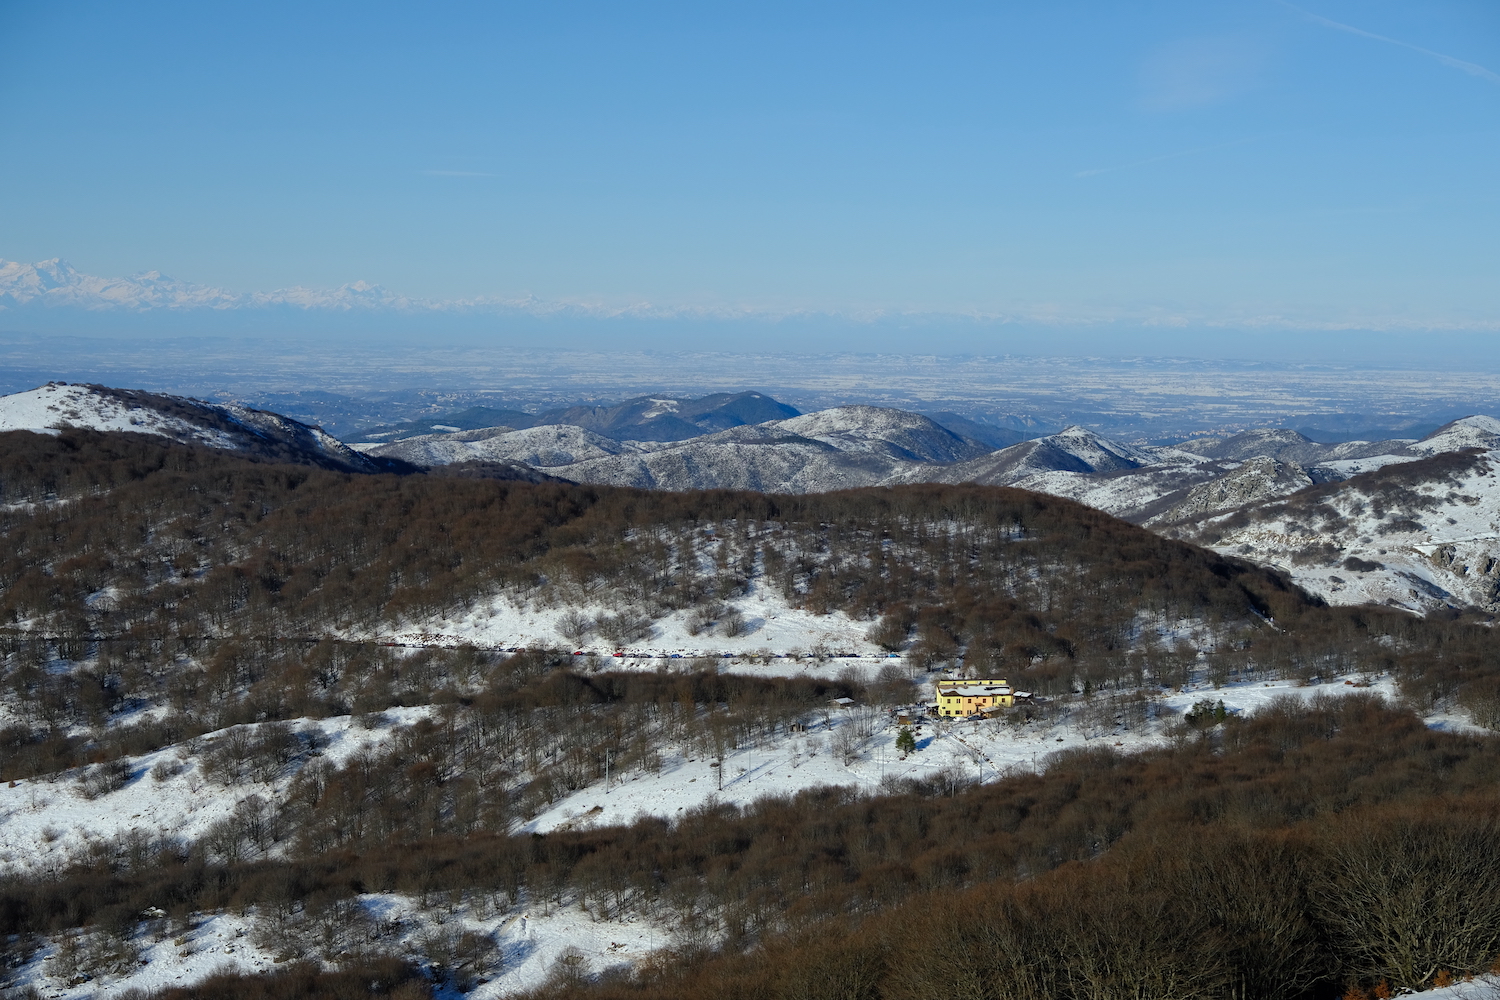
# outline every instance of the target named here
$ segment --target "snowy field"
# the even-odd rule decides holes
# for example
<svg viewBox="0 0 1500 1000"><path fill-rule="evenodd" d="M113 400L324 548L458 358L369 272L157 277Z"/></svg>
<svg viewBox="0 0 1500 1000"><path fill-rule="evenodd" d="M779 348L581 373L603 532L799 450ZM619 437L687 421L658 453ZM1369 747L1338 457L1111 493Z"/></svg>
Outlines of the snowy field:
<svg viewBox="0 0 1500 1000"><path fill-rule="evenodd" d="M838 610L822 616L789 605L780 592L752 580L750 595L725 603L744 618L743 632L727 637L720 628L691 634L692 609L679 611L653 622L650 635L640 641L616 645L590 635L574 651L612 660L604 669L659 669L669 660L711 656L724 661L720 669L769 676L788 676L804 672L817 675L855 663L868 667L890 656L865 637L873 622L855 620ZM562 629L564 617L575 612L595 619L613 612L606 606L543 607L498 596L480 603L467 615L422 623L413 628L384 633L348 636L404 645L469 645L492 649L565 647ZM836 658L819 665L814 660Z"/></svg>

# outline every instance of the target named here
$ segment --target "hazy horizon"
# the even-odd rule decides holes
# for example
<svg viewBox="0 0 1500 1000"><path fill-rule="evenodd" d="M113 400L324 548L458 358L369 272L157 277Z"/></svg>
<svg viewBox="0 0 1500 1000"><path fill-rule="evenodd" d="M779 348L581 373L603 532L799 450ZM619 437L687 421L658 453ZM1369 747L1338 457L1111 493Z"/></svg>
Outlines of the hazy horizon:
<svg viewBox="0 0 1500 1000"><path fill-rule="evenodd" d="M0 256L27 266L61 257L94 283L73 299L13 283L0 289L0 331L47 336L305 338L580 349L1158 356L1500 367L1497 200L1489 167L1500 150L1500 13L1478 2L1295 5L1267 0L1215 4L1059 5L1033 10L972 5L724 9L663 5L454 6L435 13L387 5L208 9L182 4L17 9L0 44L0 85L13 115Z"/></svg>

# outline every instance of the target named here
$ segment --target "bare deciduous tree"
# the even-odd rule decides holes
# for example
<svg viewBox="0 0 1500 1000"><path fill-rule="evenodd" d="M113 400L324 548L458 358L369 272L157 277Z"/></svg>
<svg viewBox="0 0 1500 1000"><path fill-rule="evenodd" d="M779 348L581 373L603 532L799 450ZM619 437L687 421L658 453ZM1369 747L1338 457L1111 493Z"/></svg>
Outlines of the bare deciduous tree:
<svg viewBox="0 0 1500 1000"><path fill-rule="evenodd" d="M1423 811L1390 816L1377 825L1343 823L1326 837L1321 855L1307 873L1313 881L1309 890L1321 920L1336 936L1358 977L1369 980L1387 979L1396 986L1422 990L1441 969L1457 974L1487 972L1500 948L1500 824L1494 816Z"/></svg>
<svg viewBox="0 0 1500 1000"><path fill-rule="evenodd" d="M558 633L572 645L580 645L595 629L596 625L595 620L576 609L572 609L565 613L560 619L557 626Z"/></svg>

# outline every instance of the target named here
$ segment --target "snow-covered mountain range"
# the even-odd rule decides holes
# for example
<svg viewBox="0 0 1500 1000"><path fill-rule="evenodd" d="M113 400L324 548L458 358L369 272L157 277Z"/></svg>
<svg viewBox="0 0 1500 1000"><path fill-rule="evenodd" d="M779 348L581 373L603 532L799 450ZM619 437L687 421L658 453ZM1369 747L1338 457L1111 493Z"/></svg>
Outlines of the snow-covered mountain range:
<svg viewBox="0 0 1500 1000"><path fill-rule="evenodd" d="M472 460L521 462L578 482L665 489L737 488L792 493L921 482L998 484L1067 497L1138 523L1287 571L1299 584L1335 603L1379 602L1422 611L1445 605L1500 610L1495 567L1500 554L1499 488L1490 474L1471 470L1456 493L1449 461L1500 447L1500 419L1479 415L1459 419L1422 438L1323 444L1287 429L1252 430L1229 438L1195 438L1167 448L1119 443L1079 426L994 451L919 414L867 406L847 406L668 442L612 439L568 424L420 436L359 448L418 464ZM1344 510L1345 526L1332 533L1285 521L1279 501L1295 506L1306 495ZM1370 508L1365 493L1397 475L1419 484L1382 505L1376 524L1351 512ZM1431 524L1432 504L1446 508L1439 521L1455 530L1416 528L1391 538L1391 523Z"/></svg>
<svg viewBox="0 0 1500 1000"><path fill-rule="evenodd" d="M394 295L377 285L361 281L330 289L290 288L258 293L236 293L217 288L180 281L154 270L118 279L85 274L59 258L29 264L0 260L0 308L47 306L80 308L88 310L207 309L219 310L279 306L290 306L307 309L409 308L419 305L417 301Z"/></svg>
<svg viewBox="0 0 1500 1000"><path fill-rule="evenodd" d="M143 433L270 458L363 472L422 467L490 475L673 490L724 488L793 493L928 482L1002 485L1067 497L1162 532L1283 570L1305 588L1335 603L1379 602L1425 612L1444 605L1500 611L1500 490L1489 455L1500 446L1500 420L1482 414L1458 419L1422 438L1323 444L1286 429L1254 430L1227 438L1193 438L1173 446L1141 446L1115 441L1079 426L997 450L919 413L871 406L843 406L802 415L762 393L721 394L697 400L647 396L611 407L578 407L518 418L556 422L403 435L396 431L349 447L319 429L266 411L107 387L54 384L0 398L0 429L56 433L67 427ZM749 422L769 412L778 418Z"/></svg>
<svg viewBox="0 0 1500 1000"><path fill-rule="evenodd" d="M618 440L568 422L524 428L423 435L384 443L362 443L355 446L369 454L423 464L472 460L526 462L573 481L663 489L739 488L777 492L814 492L902 481L918 481L948 464L987 454L988 448L919 414L887 408L850 406L738 426L681 440ZM697 413L703 401L656 399L645 414ZM559 413L564 418L581 411L584 419L598 411L578 409ZM723 421L723 407L709 411Z"/></svg>

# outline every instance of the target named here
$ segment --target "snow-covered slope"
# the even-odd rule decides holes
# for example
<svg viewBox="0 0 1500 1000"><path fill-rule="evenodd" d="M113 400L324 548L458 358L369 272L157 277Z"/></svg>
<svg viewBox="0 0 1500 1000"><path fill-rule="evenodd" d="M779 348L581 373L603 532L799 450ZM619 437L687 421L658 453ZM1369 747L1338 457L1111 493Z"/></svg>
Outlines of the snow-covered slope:
<svg viewBox="0 0 1500 1000"><path fill-rule="evenodd" d="M580 482L675 490L723 488L785 493L807 493L888 483L899 468L915 466L866 450L845 452L821 441L758 427L738 428L653 451L610 456L558 468L555 474Z"/></svg>
<svg viewBox="0 0 1500 1000"><path fill-rule="evenodd" d="M1269 457L1325 473L1321 479L1315 471L1313 478L1318 481L1360 474L1397 462L1475 447L1486 449L1500 448L1500 420L1488 415L1471 415L1454 420L1419 440L1352 441L1333 444L1318 443L1294 431L1283 429L1261 429L1248 431L1227 439L1197 439L1191 442L1192 450L1207 457L1240 461L1257 456Z"/></svg>
<svg viewBox="0 0 1500 1000"><path fill-rule="evenodd" d="M28 430L33 432L55 434L66 428L83 428L101 431L116 431L152 434L190 440L216 447L230 447L228 439L223 433L153 409L147 410L87 386L53 383L40 388L0 397L0 431Z"/></svg>
<svg viewBox="0 0 1500 1000"><path fill-rule="evenodd" d="M1415 460L1424 456L1403 454L1381 454L1367 457L1330 460L1304 467L1306 472L1313 482L1337 482L1368 472L1374 471L1386 466Z"/></svg>
<svg viewBox="0 0 1500 1000"><path fill-rule="evenodd" d="M1207 518L1180 534L1224 552L1286 570L1298 585L1337 604L1377 603L1423 612L1450 606L1500 611L1500 486L1494 454L1475 449L1392 465L1337 483L1322 484L1281 499L1255 503Z"/></svg>
<svg viewBox="0 0 1500 1000"><path fill-rule="evenodd" d="M630 450L554 469L555 474L582 482L674 490L728 488L793 493L814 492L930 479L945 466L940 464L983 452L984 446L956 435L920 414L878 407L849 406L731 429L674 443L622 442Z"/></svg>
<svg viewBox="0 0 1500 1000"><path fill-rule="evenodd" d="M53 383L39 388L0 397L0 431L27 431L55 434L66 428L149 434L181 442L243 452L282 461L367 472L378 471L373 462L320 429L274 413L240 406L213 404L182 397L88 385Z"/></svg>
<svg viewBox="0 0 1500 1000"><path fill-rule="evenodd" d="M1418 442L1407 439L1320 444L1290 429L1253 430L1227 439L1196 438L1175 447L1138 447L1112 441L1078 426L933 472L906 470L907 481L928 478L940 481L993 483L1065 496L1131 520L1158 525L1284 496L1315 483L1336 482L1379 469L1469 447L1493 447L1500 443L1500 422L1484 415L1459 419Z"/></svg>
<svg viewBox="0 0 1500 1000"><path fill-rule="evenodd" d="M1063 472L1091 475L1115 472L1163 463L1160 457L1145 449L1113 441L1083 427L1071 426L1056 434L1021 443L954 466L935 477L945 482L972 482L1002 485L1014 484L1028 476L1044 473Z"/></svg>
<svg viewBox="0 0 1500 1000"><path fill-rule="evenodd" d="M958 436L927 417L903 410L868 406L846 406L816 412L761 425L769 430L785 432L825 443L844 452L867 452L905 461L936 463L948 463L976 457L989 451L982 443Z"/></svg>
<svg viewBox="0 0 1500 1000"><path fill-rule="evenodd" d="M1289 431L1255 431L1218 444L1195 442L1196 449L1218 455L1242 455L1257 446L1280 457L1251 458L1233 473L1195 488L1189 496L1153 516L1145 523L1253 561L1287 570L1297 584L1335 604L1378 603L1423 613L1442 607L1471 607L1500 612L1500 488L1496 482L1494 449L1500 446L1500 420L1482 414L1457 419L1418 441L1400 440L1319 445Z"/></svg>
<svg viewBox="0 0 1500 1000"><path fill-rule="evenodd" d="M443 465L469 461L501 462L514 461L541 468L562 466L638 450L634 446L607 438L576 426L566 425L545 425L517 430L502 428L422 435L385 444L358 446L365 454L396 458L423 466Z"/></svg>
<svg viewBox="0 0 1500 1000"><path fill-rule="evenodd" d="M1007 483L1016 488L1066 497L1124 519L1140 523L1185 497L1192 488L1213 481L1234 467L1236 463L1200 463L1193 465L1158 465L1100 475L1062 471L1034 473Z"/></svg>
<svg viewBox="0 0 1500 1000"><path fill-rule="evenodd" d="M1388 454L1403 454L1412 441L1407 439L1374 442L1358 440L1333 444L1318 443L1295 431L1283 428L1263 428L1247 431L1226 439L1196 439L1190 442L1192 451L1210 458L1242 461L1254 457L1267 457L1304 466L1326 462Z"/></svg>
<svg viewBox="0 0 1500 1000"><path fill-rule="evenodd" d="M1239 507L1293 493L1314 483L1301 467L1266 456L1258 456L1246 460L1236 468L1190 489L1185 497L1146 523L1166 523Z"/></svg>
<svg viewBox="0 0 1500 1000"><path fill-rule="evenodd" d="M1490 450L1500 449L1500 419L1486 415L1471 415L1453 421L1436 430L1411 446L1409 450L1412 454L1429 455L1475 447Z"/></svg>

